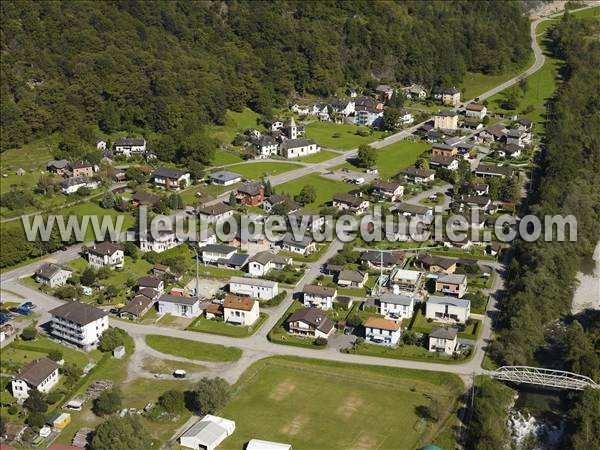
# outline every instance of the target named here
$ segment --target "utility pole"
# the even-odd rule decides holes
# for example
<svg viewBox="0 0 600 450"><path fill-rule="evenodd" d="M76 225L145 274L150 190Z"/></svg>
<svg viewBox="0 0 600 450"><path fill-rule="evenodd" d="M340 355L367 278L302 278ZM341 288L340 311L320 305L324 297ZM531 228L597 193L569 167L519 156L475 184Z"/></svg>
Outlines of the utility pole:
<svg viewBox="0 0 600 450"><path fill-rule="evenodd" d="M194 251L196 258L196 274L195 293L197 298L199 298L199 255L198 251L194 246L190 244L189 247Z"/></svg>

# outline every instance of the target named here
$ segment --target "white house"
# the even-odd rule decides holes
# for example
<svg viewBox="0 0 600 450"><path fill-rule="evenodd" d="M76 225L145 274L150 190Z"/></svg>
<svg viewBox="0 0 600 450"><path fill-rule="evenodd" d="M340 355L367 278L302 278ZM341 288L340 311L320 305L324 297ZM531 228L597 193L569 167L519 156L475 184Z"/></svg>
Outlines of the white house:
<svg viewBox="0 0 600 450"><path fill-rule="evenodd" d="M438 129L447 130L456 130L458 127L458 112L451 110L444 110L434 114L434 128Z"/></svg>
<svg viewBox="0 0 600 450"><path fill-rule="evenodd" d="M393 346L397 345L400 338L400 323L393 320L386 319L375 317L370 317L364 322L365 334L365 341L371 343L380 345Z"/></svg>
<svg viewBox="0 0 600 450"><path fill-rule="evenodd" d="M33 389L43 393L47 393L59 382L59 366L53 361L48 358L44 357L39 359L32 361L23 367L11 382L11 389L13 396L17 399L25 399L29 397L29 390Z"/></svg>
<svg viewBox="0 0 600 450"><path fill-rule="evenodd" d="M429 352L443 353L448 355L452 355L457 345L457 331L455 328L439 327L433 327L429 335Z"/></svg>
<svg viewBox="0 0 600 450"><path fill-rule="evenodd" d="M392 273L390 277L390 284L394 291L404 290L408 290L412 291L419 285L421 278L422 272L413 270L403 269L395 269Z"/></svg>
<svg viewBox="0 0 600 450"><path fill-rule="evenodd" d="M225 220L230 217L234 215L234 209L230 206L224 203L220 202L212 205L202 207L198 212L200 220L209 223L216 223L220 221Z"/></svg>
<svg viewBox="0 0 600 450"><path fill-rule="evenodd" d="M475 175L485 178L488 177L497 177L502 178L509 177L513 175L513 169L509 166L505 166L482 164L481 162L475 170Z"/></svg>
<svg viewBox="0 0 600 450"><path fill-rule="evenodd" d="M178 240L174 231L165 230L157 233L158 237L154 238L150 232L144 236L140 236L139 243L141 252L148 252L152 251L157 253L161 253L177 246L182 242Z"/></svg>
<svg viewBox="0 0 600 450"><path fill-rule="evenodd" d="M146 143L145 139L141 138L120 138L115 142L114 149L116 154L123 155L127 157L138 154L143 154L146 150Z"/></svg>
<svg viewBox="0 0 600 450"><path fill-rule="evenodd" d="M190 173L183 170L172 168L157 168L153 174L153 183L155 186L169 190L179 190L190 185L191 181Z"/></svg>
<svg viewBox="0 0 600 450"><path fill-rule="evenodd" d="M503 147L496 150L497 155L503 158L517 158L521 156L522 152L522 147L516 144L508 144Z"/></svg>
<svg viewBox="0 0 600 450"><path fill-rule="evenodd" d="M261 251L250 257L248 265L248 273L254 277L260 277L265 275L270 271L274 269L276 270L280 270L293 263L293 259L291 257L275 254L268 251Z"/></svg>
<svg viewBox="0 0 600 450"><path fill-rule="evenodd" d="M420 85L415 84L403 89L404 93L405 93L406 97L412 100L422 100L426 98L427 96L427 91Z"/></svg>
<svg viewBox="0 0 600 450"><path fill-rule="evenodd" d="M239 277L232 277L229 282L229 292L234 294L245 295L262 300L269 300L276 296L279 292L278 287L278 283L273 281L258 279Z"/></svg>
<svg viewBox="0 0 600 450"><path fill-rule="evenodd" d="M461 95L459 90L454 87L449 88L434 88L432 92L433 98L439 101L444 104L449 105L457 106L460 102L460 97Z"/></svg>
<svg viewBox="0 0 600 450"><path fill-rule="evenodd" d="M410 110L406 109L402 109L401 108L399 117L398 122L401 125L409 125L413 123L414 122L414 118Z"/></svg>
<svg viewBox="0 0 600 450"><path fill-rule="evenodd" d="M310 139L287 139L281 143L279 147L279 151L280 155L286 158L296 158L305 156L317 153L320 151L320 147L316 143L316 142Z"/></svg>
<svg viewBox="0 0 600 450"><path fill-rule="evenodd" d="M476 118L480 120L481 120L485 117L487 113L487 110L486 106L474 103L470 103L466 106L465 111L465 115L468 117Z"/></svg>
<svg viewBox="0 0 600 450"><path fill-rule="evenodd" d="M249 297L242 297L234 295L229 295L225 297L223 307L224 322L244 326L251 326L259 319L259 302Z"/></svg>
<svg viewBox="0 0 600 450"><path fill-rule="evenodd" d="M331 106L332 110L337 113L346 117L355 112L356 105L354 100L348 100L344 99L334 98L331 102L330 106Z"/></svg>
<svg viewBox="0 0 600 450"><path fill-rule="evenodd" d="M222 170L209 174L209 181L214 184L218 184L226 186L241 182L242 176L239 174L233 172Z"/></svg>
<svg viewBox="0 0 600 450"><path fill-rule="evenodd" d="M276 120L274 121L273 121L269 127L269 131L272 132L277 131L284 127L284 123L282 121Z"/></svg>
<svg viewBox="0 0 600 450"><path fill-rule="evenodd" d="M112 242L107 241L103 241L88 248L87 251L88 261L90 266L96 269L103 267L116 268L123 268L124 264L124 252L121 246Z"/></svg>
<svg viewBox="0 0 600 450"><path fill-rule="evenodd" d="M452 321L465 324L470 314L470 301L447 296L430 296L426 304L426 309L425 318L437 321Z"/></svg>
<svg viewBox="0 0 600 450"><path fill-rule="evenodd" d="M177 296L169 294L163 294L158 300L158 311L161 315L167 313L175 316L184 317L197 317L201 313L199 297Z"/></svg>
<svg viewBox="0 0 600 450"><path fill-rule="evenodd" d="M51 324L51 334L55 337L59 339L78 346L86 350L95 347L99 341L103 333L108 327L108 312L99 309L84 303L73 301L62 305L49 311L52 317Z"/></svg>
<svg viewBox="0 0 600 450"><path fill-rule="evenodd" d="M433 181L435 177L435 171L427 169L417 168L412 167L400 171L400 175L404 176L405 180L418 184L427 183Z"/></svg>
<svg viewBox="0 0 600 450"><path fill-rule="evenodd" d="M348 193L336 193L333 197L332 204L336 209L343 211L348 211L353 212L359 214L363 214L369 206L369 201L364 199L360 197L355 196Z"/></svg>
<svg viewBox="0 0 600 450"><path fill-rule="evenodd" d="M532 136L530 132L520 129L509 129L506 133L505 138L506 136L506 144L514 144L523 147L532 143Z"/></svg>
<svg viewBox="0 0 600 450"><path fill-rule="evenodd" d="M449 170L454 171L458 170L459 162L457 158L449 156L436 156L431 157L429 164L431 168L441 168Z"/></svg>
<svg viewBox="0 0 600 450"><path fill-rule="evenodd" d="M339 286L357 288L362 288L368 279L368 273L356 270L345 269L341 270L337 276L337 283Z"/></svg>
<svg viewBox="0 0 600 450"><path fill-rule="evenodd" d="M381 315L394 320L400 320L412 318L414 307L414 298L409 296L389 294L385 294L378 298L376 302L379 306L379 311Z"/></svg>
<svg viewBox="0 0 600 450"><path fill-rule="evenodd" d="M305 285L303 289L303 303L305 307L316 307L324 310L331 309L333 305L333 301L337 298L337 289L332 287L313 285Z"/></svg>
<svg viewBox="0 0 600 450"><path fill-rule="evenodd" d="M467 288L467 276L463 274L448 274L444 275L440 275L436 280L436 291L441 292L448 295L454 295L458 297L458 298L462 298L466 292Z"/></svg>
<svg viewBox="0 0 600 450"><path fill-rule="evenodd" d="M100 185L100 181L96 179L85 176L77 176L75 177L71 177L66 179L61 182L61 192L66 195L75 193L83 188L96 189Z"/></svg>
<svg viewBox="0 0 600 450"><path fill-rule="evenodd" d="M369 127L374 126L382 119L383 115L383 110L371 107L359 107L355 112L354 120L356 125Z"/></svg>
<svg viewBox="0 0 600 450"><path fill-rule="evenodd" d="M323 338L327 339L334 331L335 327L335 323L329 318L323 310L313 307L308 308L303 308L295 310L285 321L289 333L305 337L318 338Z"/></svg>
<svg viewBox="0 0 600 450"><path fill-rule="evenodd" d="M391 182L379 180L375 184L373 190L373 194L379 197L393 202L398 201L401 199L404 193L404 186L397 182Z"/></svg>
<svg viewBox="0 0 600 450"><path fill-rule="evenodd" d="M312 110L313 109L309 106L305 105L293 104L290 109L294 112L300 115L307 115L311 114Z"/></svg>
<svg viewBox="0 0 600 450"><path fill-rule="evenodd" d="M45 263L38 268L34 275L35 280L39 283L46 285L52 288L64 285L73 274L72 270L54 263Z"/></svg>
<svg viewBox="0 0 600 450"><path fill-rule="evenodd" d="M199 421L195 423L185 431L179 438L180 443L182 447L191 448L197 450L202 449L209 450L213 450L219 446L223 441L235 431L235 422L218 416L206 415Z"/></svg>
<svg viewBox="0 0 600 450"><path fill-rule="evenodd" d="M272 137L267 135L263 135L253 140L253 143L255 147L258 158L266 159L278 154L278 144L276 140Z"/></svg>
<svg viewBox="0 0 600 450"><path fill-rule="evenodd" d="M98 137L97 136L95 141L96 143L96 148L99 150L106 150L107 148L107 141L102 138Z"/></svg>
<svg viewBox="0 0 600 450"><path fill-rule="evenodd" d="M202 261L206 264L217 264L221 260L227 260L231 259L236 252L238 248L232 246L228 246L219 244L210 244L205 246L201 248L202 254Z"/></svg>
<svg viewBox="0 0 600 450"><path fill-rule="evenodd" d="M295 253L306 256L316 251L316 244L311 236L303 236L301 240L296 240L292 233L287 233L282 240L279 241L279 245L281 246L283 250Z"/></svg>

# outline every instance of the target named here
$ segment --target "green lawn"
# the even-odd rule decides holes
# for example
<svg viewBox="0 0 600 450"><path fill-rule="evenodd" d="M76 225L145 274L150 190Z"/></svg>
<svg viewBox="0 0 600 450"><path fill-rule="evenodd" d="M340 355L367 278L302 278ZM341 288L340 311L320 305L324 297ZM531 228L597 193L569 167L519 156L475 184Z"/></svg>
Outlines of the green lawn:
<svg viewBox="0 0 600 450"><path fill-rule="evenodd" d="M591 17L600 18L600 6L595 6L595 7L571 13L574 17L576 17L580 19L583 18L587 18Z"/></svg>
<svg viewBox="0 0 600 450"><path fill-rule="evenodd" d="M222 150L218 150L215 152L215 156L212 162L213 166L219 166L238 163L242 161L242 158L233 152Z"/></svg>
<svg viewBox="0 0 600 450"><path fill-rule="evenodd" d="M362 144L368 144L382 137L385 134L381 132L375 132L367 136L361 136L355 133L359 131L371 131L367 128L349 124L337 124L330 122L312 122L305 127L306 137L315 140L318 145L328 148L343 150L350 150L355 148Z"/></svg>
<svg viewBox="0 0 600 450"><path fill-rule="evenodd" d="M466 360L464 358L456 359L450 356L430 352L425 347L413 345L402 345L394 347L390 347L373 344L362 343L357 346L356 350L352 350L351 353L369 356L411 360L451 364L456 363L462 363Z"/></svg>
<svg viewBox="0 0 600 450"><path fill-rule="evenodd" d="M248 179L261 179L267 176L275 175L297 169L301 168L301 165L287 162L257 162L255 163L242 163L228 167L227 170L237 173Z"/></svg>
<svg viewBox="0 0 600 450"><path fill-rule="evenodd" d="M318 349L324 349L326 346L317 346L314 339L309 337L302 337L294 335L288 333L285 327L285 321L293 311L304 307L300 301L294 301L271 330L268 335L268 339L273 343Z"/></svg>
<svg viewBox="0 0 600 450"><path fill-rule="evenodd" d="M461 327L461 325L454 325L454 327L458 327L459 329L458 337L464 339L476 340L479 336L482 326L482 321L478 319L469 319L466 325ZM411 325L411 329L416 332L428 334L434 326L447 326L447 324L434 322L435 321L428 321L423 314L420 308L416 313Z"/></svg>
<svg viewBox="0 0 600 450"><path fill-rule="evenodd" d="M134 224L134 219L132 215L125 213L120 213L113 209L105 209L103 208L95 202L86 202L70 207L61 209L53 213L65 216L65 220L68 220L68 216L74 215L80 218L85 215L98 217L98 221L101 226L106 217L111 217L116 231L117 220L118 216L123 217L120 230L121 232L126 230ZM85 241L96 240L96 234L92 225L92 221L90 220L85 233ZM107 239L109 236L108 231L106 235Z"/></svg>
<svg viewBox="0 0 600 450"><path fill-rule="evenodd" d="M273 357L261 361L252 366L235 385L233 398L219 414L236 422L236 432L219 446L223 449L241 449L250 438L256 438L293 444L294 450L311 449L387 448L410 449L420 447L439 434L447 417L454 412L457 397L462 384L457 376L431 372L414 371L374 366L363 366L288 357ZM436 423L423 420L416 413L418 406L429 406L434 398L440 403L442 420Z"/></svg>
<svg viewBox="0 0 600 450"><path fill-rule="evenodd" d="M406 140L402 140L398 142L385 147L378 151L378 156L377 165L379 174L382 179L388 179L396 175L400 170L414 165L420 154L429 149L430 145L425 143Z"/></svg>
<svg viewBox="0 0 600 450"><path fill-rule="evenodd" d="M265 131L265 128L257 122L261 120L261 115L247 108L246 108L241 112L227 111L224 125L220 126L215 125L208 127L209 133L210 135L221 143L228 144L232 141L237 133L243 133L244 130L248 128L255 128L261 131Z"/></svg>
<svg viewBox="0 0 600 450"><path fill-rule="evenodd" d="M322 150L319 152L299 159L300 161L308 163L319 163L333 158L339 156L338 153L326 150Z"/></svg>
<svg viewBox="0 0 600 450"><path fill-rule="evenodd" d="M186 330L195 331L240 338L251 336L253 334L261 327L269 315L261 312L259 319L251 326L247 327L243 327L225 323L226 322L208 319L202 316L197 318Z"/></svg>
<svg viewBox="0 0 600 450"><path fill-rule="evenodd" d="M171 337L150 334L145 336L146 343L153 349L165 354L183 357L193 360L216 361L224 361L231 362L239 360L243 352L238 348L206 343Z"/></svg>
<svg viewBox="0 0 600 450"><path fill-rule="evenodd" d="M278 194L287 194L292 197L299 193L305 185L310 185L316 187L316 200L312 203L305 205L305 209L309 211L319 211L326 203L331 202L333 195L338 192L347 192L356 186L339 181L323 177L317 174L310 174L277 186L276 189Z"/></svg>

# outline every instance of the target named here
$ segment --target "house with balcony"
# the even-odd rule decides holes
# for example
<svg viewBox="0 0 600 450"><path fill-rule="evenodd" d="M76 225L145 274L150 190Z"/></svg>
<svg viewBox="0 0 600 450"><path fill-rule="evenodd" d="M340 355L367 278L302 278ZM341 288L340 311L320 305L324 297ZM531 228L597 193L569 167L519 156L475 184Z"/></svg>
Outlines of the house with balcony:
<svg viewBox="0 0 600 450"><path fill-rule="evenodd" d="M85 303L73 301L62 305L49 311L51 318L51 335L58 339L86 350L88 350L96 347L103 333L108 327L108 312L102 310Z"/></svg>
<svg viewBox="0 0 600 450"><path fill-rule="evenodd" d="M400 321L404 319L409 319L412 317L415 303L414 298L410 296L390 294L386 294L376 298L375 303L379 309L379 313L385 317L396 321Z"/></svg>
<svg viewBox="0 0 600 450"><path fill-rule="evenodd" d="M152 233L147 233L139 236L139 245L142 252L151 252L161 253L179 245L183 242L178 240L174 231L170 230L163 230Z"/></svg>
<svg viewBox="0 0 600 450"><path fill-rule="evenodd" d="M467 288L467 276L463 274L448 274L446 275L440 275L436 280L436 291L448 295L452 295L461 298L465 295Z"/></svg>
<svg viewBox="0 0 600 450"><path fill-rule="evenodd" d="M428 348L430 352L441 353L448 355L453 355L458 343L457 336L457 329L449 327L433 327L428 337Z"/></svg>
<svg viewBox="0 0 600 450"><path fill-rule="evenodd" d="M296 253L303 256L307 256L313 253L317 250L316 244L314 240L311 236L304 236L299 240L295 240L293 233L287 233L278 243L284 251L288 251L294 253Z"/></svg>
<svg viewBox="0 0 600 450"><path fill-rule="evenodd" d="M454 322L464 324L468 320L470 313L470 301L468 300L447 296L439 296L431 295L426 303L425 314L425 318L440 322Z"/></svg>
<svg viewBox="0 0 600 450"><path fill-rule="evenodd" d="M292 257L272 253L268 251L261 251L250 257L248 265L248 273L254 277L260 277L265 275L272 270L280 270L287 266L291 265L293 261Z"/></svg>
<svg viewBox="0 0 600 450"><path fill-rule="evenodd" d="M266 280L252 278L238 277L232 277L229 282L229 292L233 294L243 295L262 300L269 300L275 297L279 292L279 287L277 282Z"/></svg>
<svg viewBox="0 0 600 450"><path fill-rule="evenodd" d="M153 172L152 179L153 183L156 187L163 188L167 190L173 190L177 191L190 185L191 181L190 173L180 169L172 168L158 168Z"/></svg>
<svg viewBox="0 0 600 450"><path fill-rule="evenodd" d="M249 206L257 206L261 205L264 199L264 188L262 183L254 181L250 181L245 183L237 190L236 197L241 204Z"/></svg>
<svg viewBox="0 0 600 450"><path fill-rule="evenodd" d="M374 317L369 317L363 325L365 330L365 342L380 345L393 346L397 345L401 334L401 327L400 323L393 320Z"/></svg>
<svg viewBox="0 0 600 450"><path fill-rule="evenodd" d="M303 289L303 303L306 308L314 307L326 310L331 309L337 296L337 289L333 287L314 285L305 285Z"/></svg>
<svg viewBox="0 0 600 450"><path fill-rule="evenodd" d="M146 150L146 143L145 139L141 138L120 138L115 142L114 147L115 154L122 155L128 157L135 155L145 154Z"/></svg>
<svg viewBox="0 0 600 450"><path fill-rule="evenodd" d="M88 264L95 269L99 269L103 267L108 267L112 269L117 268L124 268L124 252L121 246L109 241L104 241L93 245L87 249Z"/></svg>
<svg viewBox="0 0 600 450"><path fill-rule="evenodd" d="M434 128L444 130L458 130L458 112L451 110L444 110L434 114Z"/></svg>
<svg viewBox="0 0 600 450"><path fill-rule="evenodd" d="M234 215L234 208L222 202L211 205L205 206L199 209L198 213L200 220L209 223L216 223L225 220L230 217Z"/></svg>
<svg viewBox="0 0 600 450"><path fill-rule="evenodd" d="M72 275L73 274L73 270L63 266L53 263L43 263L34 274L34 279L39 283L52 288L63 286Z"/></svg>
<svg viewBox="0 0 600 450"><path fill-rule="evenodd" d="M317 338L322 338L327 339L334 332L335 326L334 321L329 318L323 310L313 307L298 309L291 313L289 317L285 321L288 333L304 337Z"/></svg>
<svg viewBox="0 0 600 450"><path fill-rule="evenodd" d="M397 182L387 181L378 180L375 184L373 188L372 194L382 199L394 202L399 201L402 197L404 193L404 186Z"/></svg>
<svg viewBox="0 0 600 450"><path fill-rule="evenodd" d="M234 295L227 295L224 300L223 307L223 314L224 322L242 326L252 326L259 318L259 302L252 298Z"/></svg>

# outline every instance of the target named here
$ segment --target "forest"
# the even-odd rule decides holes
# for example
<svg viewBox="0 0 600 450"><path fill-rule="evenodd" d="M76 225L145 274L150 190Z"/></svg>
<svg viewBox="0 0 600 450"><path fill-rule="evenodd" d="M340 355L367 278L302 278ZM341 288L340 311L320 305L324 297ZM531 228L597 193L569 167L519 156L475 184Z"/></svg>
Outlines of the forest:
<svg viewBox="0 0 600 450"><path fill-rule="evenodd" d="M537 216L573 214L577 219L577 242L518 241L509 271L507 293L502 302L500 318L497 328L499 335L492 345L491 354L498 365L538 365L572 371L600 381L600 310L587 310L572 317L570 310L581 258L591 253L600 237L600 130L597 125L600 114L600 78L597 71L600 66L600 41L588 38L598 34L599 22L580 22L567 14L549 33L550 47L555 55L565 60L562 70L563 82L548 109L543 147L529 200L529 211ZM570 395L565 449L600 448L600 392L590 389ZM470 431L470 448L478 449L489 448L479 444L486 441L505 442L506 436L500 436L482 415L487 410L496 408L502 394L485 385L478 400L484 404L479 407L480 417L475 416L474 427Z"/></svg>
<svg viewBox="0 0 600 450"><path fill-rule="evenodd" d="M467 71L498 74L524 65L530 55L528 21L519 2L476 1L408 1L382 2L286 1L144 2L131 0L103 2L11 1L1 2L1 24L0 149L15 148L38 137L57 132L82 137L95 128L107 133L118 131L157 136L152 144L161 159L180 162L209 160L211 144L202 126L223 123L227 109L240 111L246 106L268 117L276 106L285 106L290 98L312 94L326 97L345 85L367 86L383 82L420 83L429 88L436 85L458 85Z"/></svg>

